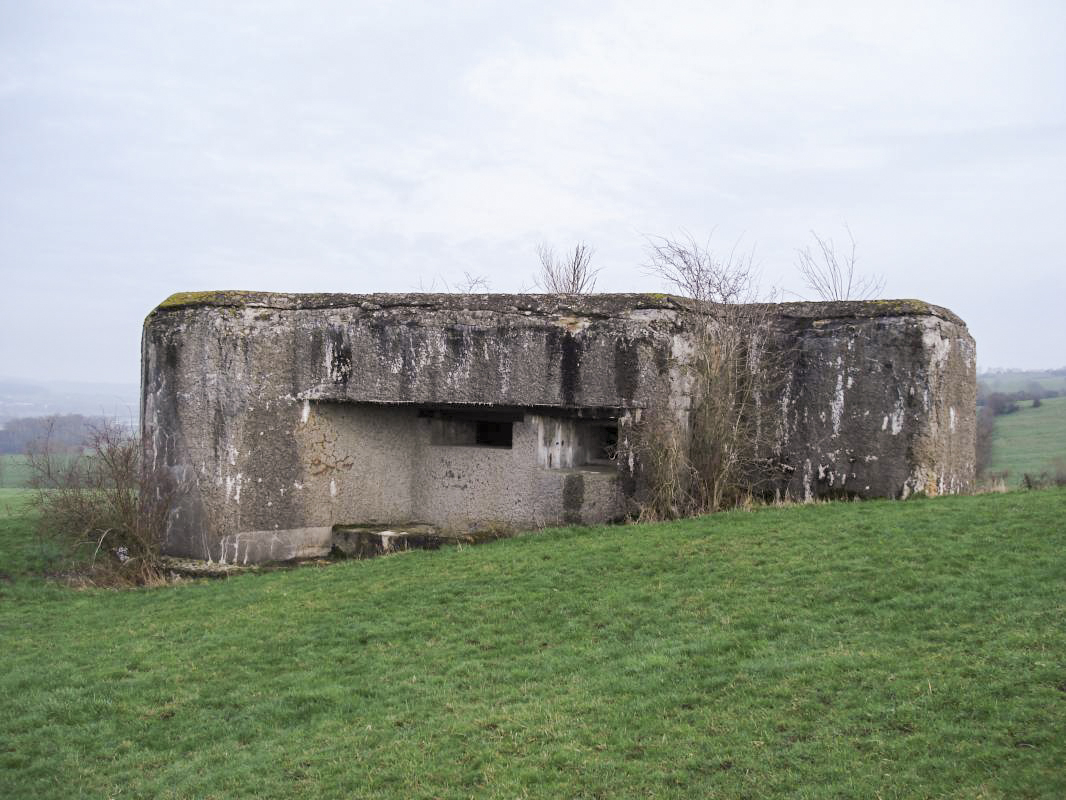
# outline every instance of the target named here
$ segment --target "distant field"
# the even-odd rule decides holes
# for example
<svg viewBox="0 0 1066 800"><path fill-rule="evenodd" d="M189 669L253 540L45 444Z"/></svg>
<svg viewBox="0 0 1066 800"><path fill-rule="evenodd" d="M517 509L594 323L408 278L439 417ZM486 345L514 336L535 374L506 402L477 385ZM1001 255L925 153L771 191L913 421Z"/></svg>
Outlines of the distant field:
<svg viewBox="0 0 1066 800"><path fill-rule="evenodd" d="M1066 490L810 506L731 513L667 524L554 530L473 548L421 552L140 591L72 590L29 574L48 563L17 490L0 490L0 797L624 798L1066 798L1066 526Z"/></svg>
<svg viewBox="0 0 1066 800"><path fill-rule="evenodd" d="M984 374L978 375L978 382L986 386L990 392L998 392L1011 393L1029 389L1031 384L1035 382L1047 390L1056 390L1066 392L1066 375L1060 374L1053 374L1047 371L1028 371L1004 373Z"/></svg>
<svg viewBox="0 0 1066 800"><path fill-rule="evenodd" d="M25 457L20 455L0 454L0 488L23 488L27 486L30 477L30 473L25 461Z"/></svg>
<svg viewBox="0 0 1066 800"><path fill-rule="evenodd" d="M1055 458L1066 459L1066 397L1044 399L1040 408L1033 409L1028 401L1019 403L1019 410L1013 413L996 417L990 471L994 472L1009 471L1008 485L1019 486L1024 473L1035 475L1043 471L1052 469Z"/></svg>
<svg viewBox="0 0 1066 800"><path fill-rule="evenodd" d="M25 456L8 454L0 454L0 488L15 489L29 488L32 475ZM57 456L55 464L62 463L63 456Z"/></svg>

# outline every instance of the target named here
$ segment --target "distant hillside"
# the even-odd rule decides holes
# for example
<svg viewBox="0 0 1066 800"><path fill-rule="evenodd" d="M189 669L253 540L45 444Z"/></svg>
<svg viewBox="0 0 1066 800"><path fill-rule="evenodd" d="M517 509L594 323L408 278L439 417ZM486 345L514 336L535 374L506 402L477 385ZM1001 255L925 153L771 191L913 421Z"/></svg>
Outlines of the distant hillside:
<svg viewBox="0 0 1066 800"><path fill-rule="evenodd" d="M1033 408L1031 402L1021 402L1017 411L995 417L989 472L993 473L1008 471L1007 485L1014 487L1020 486L1026 472L1035 477L1044 472L1054 473L1057 460L1066 462L1066 396L1042 400L1038 408Z"/></svg>
<svg viewBox="0 0 1066 800"><path fill-rule="evenodd" d="M1056 391L1066 394L1066 367L1057 369L1045 370L999 370L983 372L978 374L978 383L989 393L997 392L1004 393L1010 393L1030 391L1037 387L1047 391Z"/></svg>
<svg viewBox="0 0 1066 800"><path fill-rule="evenodd" d="M0 377L0 425L14 418L47 416L55 414L82 414L88 416L103 416L136 424L139 406L139 388L136 384L57 381L32 381Z"/></svg>

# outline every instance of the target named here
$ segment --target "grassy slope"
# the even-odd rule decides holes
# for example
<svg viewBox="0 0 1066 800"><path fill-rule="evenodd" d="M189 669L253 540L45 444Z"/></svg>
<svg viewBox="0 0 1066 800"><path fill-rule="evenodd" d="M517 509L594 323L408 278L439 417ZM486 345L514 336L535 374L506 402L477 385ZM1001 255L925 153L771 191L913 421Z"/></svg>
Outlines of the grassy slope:
<svg viewBox="0 0 1066 800"><path fill-rule="evenodd" d="M1008 484L1019 486L1024 473L1036 474L1050 469L1054 458L1066 458L1066 397L1044 399L1040 408L1033 409L1029 402L1020 403L1019 410L1011 414L996 417L990 471L997 472L1008 470L1010 474Z"/></svg>
<svg viewBox="0 0 1066 800"><path fill-rule="evenodd" d="M883 797L1066 797L1066 491L961 498L817 506L724 515L666 525L563 530L462 550L420 553L139 592L73 591L21 575L0 584L0 796L245 797ZM25 566L29 517L19 510L0 518L0 560Z"/></svg>

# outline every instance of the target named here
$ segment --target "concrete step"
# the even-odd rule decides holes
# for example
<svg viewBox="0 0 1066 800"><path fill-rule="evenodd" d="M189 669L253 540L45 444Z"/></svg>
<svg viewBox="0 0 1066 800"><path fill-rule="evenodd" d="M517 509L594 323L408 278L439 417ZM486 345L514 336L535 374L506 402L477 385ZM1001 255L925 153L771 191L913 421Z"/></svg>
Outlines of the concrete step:
<svg viewBox="0 0 1066 800"><path fill-rule="evenodd" d="M338 553L349 557L366 558L418 549L425 550L435 550L445 546L472 545L501 538L505 535L496 531L461 532L442 531L431 525L419 523L412 523L401 526L338 525L333 527L333 547Z"/></svg>

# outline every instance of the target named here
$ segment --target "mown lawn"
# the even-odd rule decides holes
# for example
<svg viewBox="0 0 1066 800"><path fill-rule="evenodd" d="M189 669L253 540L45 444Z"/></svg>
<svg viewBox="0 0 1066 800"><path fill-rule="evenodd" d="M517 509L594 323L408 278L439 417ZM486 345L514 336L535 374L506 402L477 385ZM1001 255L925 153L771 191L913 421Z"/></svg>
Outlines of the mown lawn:
<svg viewBox="0 0 1066 800"><path fill-rule="evenodd" d="M27 575L47 554L32 551L28 511L0 512L0 621L0 797L348 797L1066 798L1066 490L963 498L822 505L726 514L671 524L554 531L462 550L416 553L142 591L74 591Z"/></svg>
<svg viewBox="0 0 1066 800"><path fill-rule="evenodd" d="M1040 407L1034 409L1028 401L1019 403L1019 409L1013 413L996 417L993 439L991 460L989 470L993 472L1009 471L1008 486L1020 486L1025 473L1036 476L1045 471L1054 472L1056 458L1066 462L1066 397L1044 399Z"/></svg>

